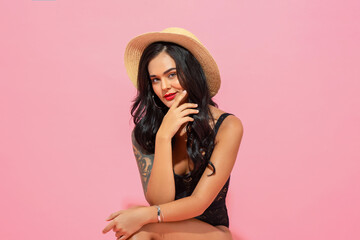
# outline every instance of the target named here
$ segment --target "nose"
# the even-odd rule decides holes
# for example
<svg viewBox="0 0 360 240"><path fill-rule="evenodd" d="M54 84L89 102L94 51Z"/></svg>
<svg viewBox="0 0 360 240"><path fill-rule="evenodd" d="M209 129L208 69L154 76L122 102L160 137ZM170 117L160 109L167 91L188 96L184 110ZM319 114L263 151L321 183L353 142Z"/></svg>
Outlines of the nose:
<svg viewBox="0 0 360 240"><path fill-rule="evenodd" d="M169 80L165 78L164 77L161 81L161 86L163 90L168 89L171 87Z"/></svg>

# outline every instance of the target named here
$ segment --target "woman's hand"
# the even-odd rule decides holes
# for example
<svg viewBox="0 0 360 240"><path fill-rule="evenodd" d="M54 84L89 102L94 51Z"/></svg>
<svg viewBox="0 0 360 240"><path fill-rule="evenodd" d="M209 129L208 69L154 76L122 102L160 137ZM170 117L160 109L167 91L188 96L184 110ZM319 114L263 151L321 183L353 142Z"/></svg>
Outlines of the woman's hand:
<svg viewBox="0 0 360 240"><path fill-rule="evenodd" d="M164 117L160 127L157 134L163 137L166 137L170 139L173 137L183 124L194 120L193 118L188 115L192 114L197 114L199 111L196 109L192 109L197 107L198 105L194 103L184 103L179 106L180 103L184 98L187 94L186 90L185 90L175 98L174 102Z"/></svg>
<svg viewBox="0 0 360 240"><path fill-rule="evenodd" d="M136 206L125 210L121 210L113 213L105 220L111 221L103 230L104 234L108 232L112 229L115 233L115 236L120 240L125 240L127 239L136 232L144 225L151 222L155 222L157 214L156 209L157 208L151 207Z"/></svg>

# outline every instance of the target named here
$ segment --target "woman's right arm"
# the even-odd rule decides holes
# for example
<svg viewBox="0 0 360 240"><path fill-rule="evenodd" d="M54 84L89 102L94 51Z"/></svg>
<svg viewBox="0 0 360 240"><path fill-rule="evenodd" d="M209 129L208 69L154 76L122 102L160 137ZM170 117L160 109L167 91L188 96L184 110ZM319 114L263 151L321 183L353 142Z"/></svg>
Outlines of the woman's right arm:
<svg viewBox="0 0 360 240"><path fill-rule="evenodd" d="M183 93L176 96L174 102L166 114L156 135L155 144L155 151L153 155L147 155L143 154L140 147L137 143L133 133L132 135L134 152L137 162L142 181L143 188L146 199L150 205L156 205L170 202L175 200L175 184L172 159L172 149L171 140L172 138L183 124L194 120L187 115L199 113L197 109L192 109L198 106L193 103L186 103L179 105L181 101L186 95L186 90Z"/></svg>

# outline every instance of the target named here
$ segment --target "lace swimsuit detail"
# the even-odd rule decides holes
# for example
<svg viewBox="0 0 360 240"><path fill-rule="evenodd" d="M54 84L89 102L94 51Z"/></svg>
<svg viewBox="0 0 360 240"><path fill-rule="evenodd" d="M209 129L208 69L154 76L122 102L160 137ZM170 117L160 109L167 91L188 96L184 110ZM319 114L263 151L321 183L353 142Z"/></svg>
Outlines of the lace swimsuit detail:
<svg viewBox="0 0 360 240"><path fill-rule="evenodd" d="M229 186L230 176L227 181L220 191L217 196L209 207L200 215L195 218L205 222L206 222L214 226L219 225L223 225L229 228L229 220L225 200ZM200 170L195 172L191 172L184 176L178 175L174 173L176 193L175 200L183 198L191 195L199 181L205 169L206 168L201 168ZM226 117L233 114L223 113L219 118L214 127L215 137L221 124Z"/></svg>

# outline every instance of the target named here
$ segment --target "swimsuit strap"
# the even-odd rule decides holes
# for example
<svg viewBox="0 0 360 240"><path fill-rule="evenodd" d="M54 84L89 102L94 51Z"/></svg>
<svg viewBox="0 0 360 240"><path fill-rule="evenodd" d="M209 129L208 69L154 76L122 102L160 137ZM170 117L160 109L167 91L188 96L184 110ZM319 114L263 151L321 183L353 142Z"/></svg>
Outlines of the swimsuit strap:
<svg viewBox="0 0 360 240"><path fill-rule="evenodd" d="M215 136L216 135L219 128L221 124L226 117L230 115L234 115L230 113L223 113L218 119L216 123L214 128L215 132Z"/></svg>

